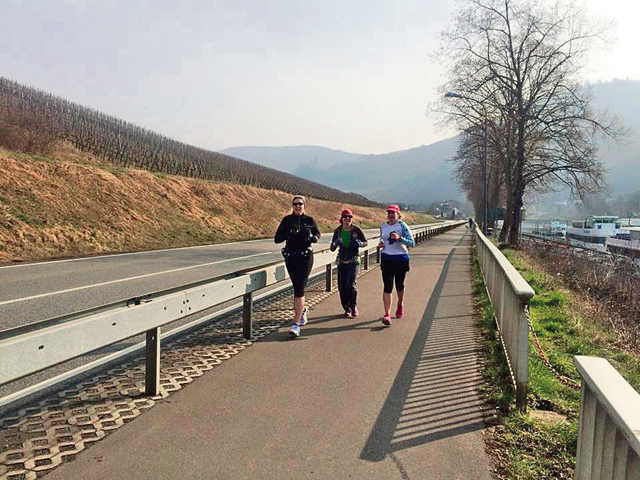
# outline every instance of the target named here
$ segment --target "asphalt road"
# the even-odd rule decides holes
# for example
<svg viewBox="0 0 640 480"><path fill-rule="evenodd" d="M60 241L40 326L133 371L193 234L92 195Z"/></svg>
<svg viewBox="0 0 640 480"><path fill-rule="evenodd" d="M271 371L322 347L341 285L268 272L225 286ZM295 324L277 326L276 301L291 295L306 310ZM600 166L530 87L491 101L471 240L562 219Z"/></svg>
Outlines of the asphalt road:
<svg viewBox="0 0 640 480"><path fill-rule="evenodd" d="M272 238L258 240L123 254L116 254L0 267L0 332L5 330L152 293L232 273L241 269L252 268L282 260L281 251L283 244L276 245ZM145 336L137 336L64 363L22 379L0 386L0 398L45 381L143 341ZM164 333L200 318L207 317L236 301L232 301L163 327ZM316 251L329 246L331 233L324 233L315 247ZM377 238L379 229L364 230L368 238Z"/></svg>
<svg viewBox="0 0 640 480"><path fill-rule="evenodd" d="M256 267L282 259L281 252L282 245L276 245L271 238L242 242L124 254L120 254L0 267L0 331L84 310L231 273L240 269ZM331 235L327 233L322 236L315 250L329 246ZM366 230L367 236L377 236L378 229Z"/></svg>

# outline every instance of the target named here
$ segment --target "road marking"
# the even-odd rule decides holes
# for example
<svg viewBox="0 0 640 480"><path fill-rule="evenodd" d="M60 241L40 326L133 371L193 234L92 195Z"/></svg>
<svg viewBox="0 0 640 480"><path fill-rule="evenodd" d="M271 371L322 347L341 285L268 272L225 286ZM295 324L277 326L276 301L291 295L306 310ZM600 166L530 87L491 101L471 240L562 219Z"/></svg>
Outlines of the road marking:
<svg viewBox="0 0 640 480"><path fill-rule="evenodd" d="M72 288L54 292L45 293L27 297L0 302L0 306L5 305L22 302L35 299L92 288L123 282L160 275L197 268L233 261L235 261L260 256L272 254L276 252L264 252L241 257L239 257L196 265L142 275L95 284Z"/></svg>
<svg viewBox="0 0 640 480"><path fill-rule="evenodd" d="M230 242L218 244L209 244L185 247L180 247L164 249L136 252L132 252L117 254L109 254L76 258L36 262L12 265L0 266L0 270L14 268L22 268L68 262L106 259L123 256L128 256L159 253L159 252L176 251L186 249L194 249L210 247L218 247L248 243L252 243L264 241L271 241L270 237L261 239L255 239L236 242ZM379 229L369 229L364 232L377 232ZM331 235L330 231L325 235Z"/></svg>
<svg viewBox="0 0 640 480"><path fill-rule="evenodd" d="M51 264L78 261L83 261L110 258L124 256L129 256L145 254L152 254L162 252L183 250L184 249L194 249L210 247L217 247L264 241L268 240L271 241L268 237L263 239L255 239L236 242L230 242L218 244L209 244L183 247L179 247L155 250L115 254L109 254L66 259L44 261L4 266L0 266L0 270L5 269L22 267L23 268L34 266L47 265Z"/></svg>

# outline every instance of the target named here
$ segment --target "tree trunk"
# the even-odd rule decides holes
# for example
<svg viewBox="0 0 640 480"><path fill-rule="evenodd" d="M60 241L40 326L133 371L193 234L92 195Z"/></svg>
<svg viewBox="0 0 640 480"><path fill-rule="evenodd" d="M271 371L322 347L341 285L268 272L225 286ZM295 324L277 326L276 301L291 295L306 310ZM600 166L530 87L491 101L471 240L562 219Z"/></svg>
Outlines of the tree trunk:
<svg viewBox="0 0 640 480"><path fill-rule="evenodd" d="M514 190L513 195L514 204L513 205L513 213L512 222L510 227L508 243L510 247L517 247L519 244L519 235L521 216L521 211L523 204L523 199L525 186L524 181L524 166L525 162L524 139L524 134L525 126L523 121L520 121L518 127L518 135L516 151L517 158L516 158Z"/></svg>
<svg viewBox="0 0 640 480"><path fill-rule="evenodd" d="M514 192L512 170L512 151L510 147L511 142L511 138L509 138L507 147L505 167L505 178L506 200L506 213L499 239L499 243L507 243L509 234L513 220L514 196Z"/></svg>
<svg viewBox="0 0 640 480"><path fill-rule="evenodd" d="M514 201L513 192L511 188L507 187L507 196L506 213L502 228L499 237L499 243L506 243L513 221L513 209Z"/></svg>

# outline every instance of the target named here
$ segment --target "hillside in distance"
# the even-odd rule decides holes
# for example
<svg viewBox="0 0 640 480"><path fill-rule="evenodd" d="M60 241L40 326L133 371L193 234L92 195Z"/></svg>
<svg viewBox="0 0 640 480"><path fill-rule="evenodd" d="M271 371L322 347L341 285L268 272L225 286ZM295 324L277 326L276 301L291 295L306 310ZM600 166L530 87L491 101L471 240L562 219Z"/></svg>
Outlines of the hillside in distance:
<svg viewBox="0 0 640 480"><path fill-rule="evenodd" d="M350 194L271 168L241 159L177 141L128 122L74 103L46 92L38 90L0 76L0 146L17 151L42 152L55 141L66 141L83 151L126 167L133 166L155 172L180 175L207 180L228 182L287 192L293 194L304 191L306 195L321 199L352 204L375 206L376 204L359 195ZM34 138L39 145L34 149Z"/></svg>
<svg viewBox="0 0 640 480"><path fill-rule="evenodd" d="M311 146L281 147L237 147L221 151L228 154L267 166L280 165L289 173L344 191L355 192L375 201L429 204L434 201L449 199L462 199L463 196L451 178L453 166L448 160L454 156L457 145L457 138L451 138L428 145L384 154L370 155L351 153Z"/></svg>
<svg viewBox="0 0 640 480"><path fill-rule="evenodd" d="M464 196L452 179L453 165L448 160L452 158L457 147L457 136L431 144L406 150L377 155L352 153L314 146L270 147L236 147L223 150L224 153L284 171L344 191L355 192L375 201L384 202L391 201L428 204L445 199L462 200ZM605 139L598 139L600 159L608 171L607 180L611 194L627 194L640 189L640 101L640 80L615 80L590 84L594 93L593 108L606 110L619 118L624 126L630 129L628 136L619 143ZM555 200L568 198L569 191L562 190L548 197Z"/></svg>
<svg viewBox="0 0 640 480"><path fill-rule="evenodd" d="M282 148L278 147L232 147L219 151L222 153L247 160L250 158L252 162L288 173L294 173L300 165L312 165L316 168L321 169L329 168L337 164L354 161L362 156L356 153L351 153L322 147L312 146L291 146Z"/></svg>
<svg viewBox="0 0 640 480"><path fill-rule="evenodd" d="M0 263L148 250L272 237L282 217L291 212L291 193L230 182L212 181L175 175L160 174L134 168L126 168L74 148L67 142L57 142L48 154L31 154L0 149ZM334 231L344 203L308 198L308 211L316 220L323 233ZM357 224L365 228L378 227L386 217L384 209L347 204L354 210ZM405 219L412 223L427 223L435 220L428 215L408 213Z"/></svg>

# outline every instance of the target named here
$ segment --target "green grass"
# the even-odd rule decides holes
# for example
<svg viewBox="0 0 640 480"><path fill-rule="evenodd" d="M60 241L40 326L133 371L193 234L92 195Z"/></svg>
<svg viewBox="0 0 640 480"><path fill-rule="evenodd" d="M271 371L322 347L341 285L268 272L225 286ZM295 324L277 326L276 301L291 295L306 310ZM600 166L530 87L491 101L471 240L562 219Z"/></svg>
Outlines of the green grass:
<svg viewBox="0 0 640 480"><path fill-rule="evenodd" d="M565 422L554 424L546 423L518 413L506 417L499 431L500 440L509 447L507 451L509 460L507 471L501 473L506 474L507 478L520 479L568 478L572 476L575 453L575 442L577 431L574 422Z"/></svg>
<svg viewBox="0 0 640 480"><path fill-rule="evenodd" d="M498 472L501 478L518 479L569 478L573 476L577 441L580 393L560 383L539 357L530 333L529 362L528 409L550 410L566 416L566 421L554 424L524 415L515 410L511 385L493 318L493 311L485 291L483 279L477 260L474 255L474 289L477 305L482 315L481 326L485 338L484 347L488 363L485 375L487 385L484 389L489 401L496 406L500 422L489 442L497 446L499 451ZM574 293L559 286L554 278L535 268L521 251L503 250L504 254L537 293L530 303L532 322L540 343L554 368L562 375L579 383L580 378L573 364L573 355L584 355L604 357L638 390L640 383L640 358L632 352L626 351L617 346L615 333L605 326L579 312L579 300Z"/></svg>
<svg viewBox="0 0 640 480"><path fill-rule="evenodd" d="M30 153L15 151L11 151L11 156L17 160L22 160L33 161L31 160L41 161L46 163L53 164L61 163L60 161L54 158L49 155L40 153Z"/></svg>
<svg viewBox="0 0 640 480"><path fill-rule="evenodd" d="M38 217L38 216L42 217L42 214L35 213L29 212L28 214L20 211L16 211L12 213L14 213L16 218L25 223L33 227L40 227L45 225L46 223L44 219Z"/></svg>
<svg viewBox="0 0 640 480"><path fill-rule="evenodd" d="M568 408L567 396L572 399L573 392L558 382L534 356L534 352L530 351L528 406L529 410L542 406L546 409L568 414L568 421L554 424L524 415L515 409L514 392L494 320L493 309L487 296L477 257L474 253L474 292L477 306L481 312L481 326L484 338L484 348L488 363L484 373L486 383L483 392L491 403L497 407L499 422L489 440L494 453L500 478L519 479L570 478L575 467L575 456L577 441L577 412L575 403ZM565 318L557 311L566 305L566 297L559 291L545 291L546 282L543 275L532 275L538 295L531 304L531 312L544 312L545 335L556 335L566 330Z"/></svg>

